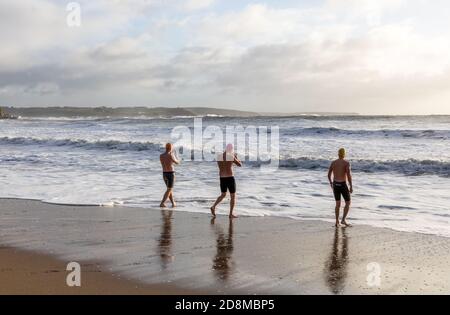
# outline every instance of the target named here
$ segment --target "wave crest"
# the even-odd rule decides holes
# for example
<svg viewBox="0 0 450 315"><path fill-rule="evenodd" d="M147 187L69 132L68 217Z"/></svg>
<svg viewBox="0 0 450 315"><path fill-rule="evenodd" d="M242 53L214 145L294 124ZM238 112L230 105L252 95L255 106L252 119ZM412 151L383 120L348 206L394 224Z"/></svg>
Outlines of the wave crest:
<svg viewBox="0 0 450 315"><path fill-rule="evenodd" d="M421 130L395 129L365 130L348 130L331 127L326 128L322 127L313 127L309 128L296 128L288 129L282 132L283 135L298 136L306 135L309 136L361 136L370 137L393 138L413 138L418 139L422 138L427 139L441 139L445 140L450 139L450 130L427 130L429 129Z"/></svg>
<svg viewBox="0 0 450 315"><path fill-rule="evenodd" d="M436 175L450 177L450 162L431 160L418 160L414 159L398 160L377 161L371 160L361 160L351 160L352 170L357 172L374 173L385 172L400 173L408 176L431 175ZM320 159L314 159L306 157L302 157L298 158L291 158L281 159L279 166L282 168L288 168L315 170L325 170L329 168L330 164L330 160Z"/></svg>
<svg viewBox="0 0 450 315"><path fill-rule="evenodd" d="M106 140L90 141L82 139L41 139L25 137L18 137L12 138L8 137L0 138L0 143L3 144L26 145L41 145L62 147L65 146L76 147L95 150L98 149L109 150L132 151L159 151L162 145L160 144L149 142L130 142L114 140Z"/></svg>

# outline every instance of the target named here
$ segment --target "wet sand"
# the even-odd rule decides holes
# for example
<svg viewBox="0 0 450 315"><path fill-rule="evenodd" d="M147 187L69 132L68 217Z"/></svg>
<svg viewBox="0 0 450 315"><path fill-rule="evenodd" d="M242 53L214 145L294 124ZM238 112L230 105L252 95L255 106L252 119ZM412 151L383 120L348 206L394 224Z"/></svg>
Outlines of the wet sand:
<svg viewBox="0 0 450 315"><path fill-rule="evenodd" d="M431 294L450 294L450 238L402 232L364 226L335 229L331 223L270 217L244 217L231 221L220 215L214 220L204 214L165 210L120 207L108 208L53 205L27 200L1 199L0 204L0 244L6 247L0 250L0 293L73 294L72 288L65 287L66 263L73 261L80 262L85 280L80 292L91 294L161 294L198 292L212 294Z"/></svg>

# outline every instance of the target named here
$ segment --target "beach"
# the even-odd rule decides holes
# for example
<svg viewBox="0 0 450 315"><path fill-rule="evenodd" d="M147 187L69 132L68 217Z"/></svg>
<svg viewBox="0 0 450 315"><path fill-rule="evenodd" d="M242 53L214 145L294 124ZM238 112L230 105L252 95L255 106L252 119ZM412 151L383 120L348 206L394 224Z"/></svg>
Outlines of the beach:
<svg viewBox="0 0 450 315"><path fill-rule="evenodd" d="M87 1L24 0L0 2L0 152L0 294L77 295L170 295L167 301L186 295L209 296L268 296L294 295L296 308L304 309L295 295L450 295L450 58L450 1L293 1L289 0ZM262 301L250 299L232 307L236 310L266 310Z"/></svg>
<svg viewBox="0 0 450 315"><path fill-rule="evenodd" d="M232 221L222 215L213 220L208 214L147 208L74 206L49 204L34 200L0 199L0 255L2 263L0 272L1 294L395 294L450 294L450 238L360 225L335 229L329 222L296 220L276 217L241 217ZM66 287L66 267L69 262L80 262L82 282L80 288Z"/></svg>

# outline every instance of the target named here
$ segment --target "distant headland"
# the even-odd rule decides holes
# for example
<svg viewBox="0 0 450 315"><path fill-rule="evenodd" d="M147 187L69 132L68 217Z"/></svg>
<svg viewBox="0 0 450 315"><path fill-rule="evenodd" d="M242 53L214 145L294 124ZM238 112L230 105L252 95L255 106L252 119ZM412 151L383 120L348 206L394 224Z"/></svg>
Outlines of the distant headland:
<svg viewBox="0 0 450 315"><path fill-rule="evenodd" d="M2 108L4 107L0 107L0 119L17 119L17 116L11 114L7 112Z"/></svg>
<svg viewBox="0 0 450 315"><path fill-rule="evenodd" d="M118 107L114 108L110 107L3 107L2 114L5 118L14 117L66 117L70 118L75 117L112 117L110 118L125 117L133 118L140 117L160 117L164 118L183 117L214 116L239 117L274 116L293 116L316 115L359 115L355 113L304 112L291 113L259 112L245 111L206 107Z"/></svg>

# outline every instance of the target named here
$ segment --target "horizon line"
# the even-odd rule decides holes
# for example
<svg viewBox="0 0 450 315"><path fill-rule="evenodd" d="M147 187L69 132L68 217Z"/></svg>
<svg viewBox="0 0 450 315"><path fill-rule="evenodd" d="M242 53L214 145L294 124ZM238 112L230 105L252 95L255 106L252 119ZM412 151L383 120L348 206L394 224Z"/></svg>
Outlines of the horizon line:
<svg viewBox="0 0 450 315"><path fill-rule="evenodd" d="M50 109L55 108L62 109L67 108L78 109L134 109L138 108L149 109L194 109L198 108L216 110L232 111L239 112L257 114L263 116L265 115L270 116L297 115L327 115L332 116L332 115L355 116L450 116L450 113L415 113L411 114L391 113L361 113L357 112L333 111L306 111L288 112L282 111L278 112L262 111L246 110L230 108L199 106L70 106L66 105L54 106L20 106L0 106L0 108L21 109Z"/></svg>

